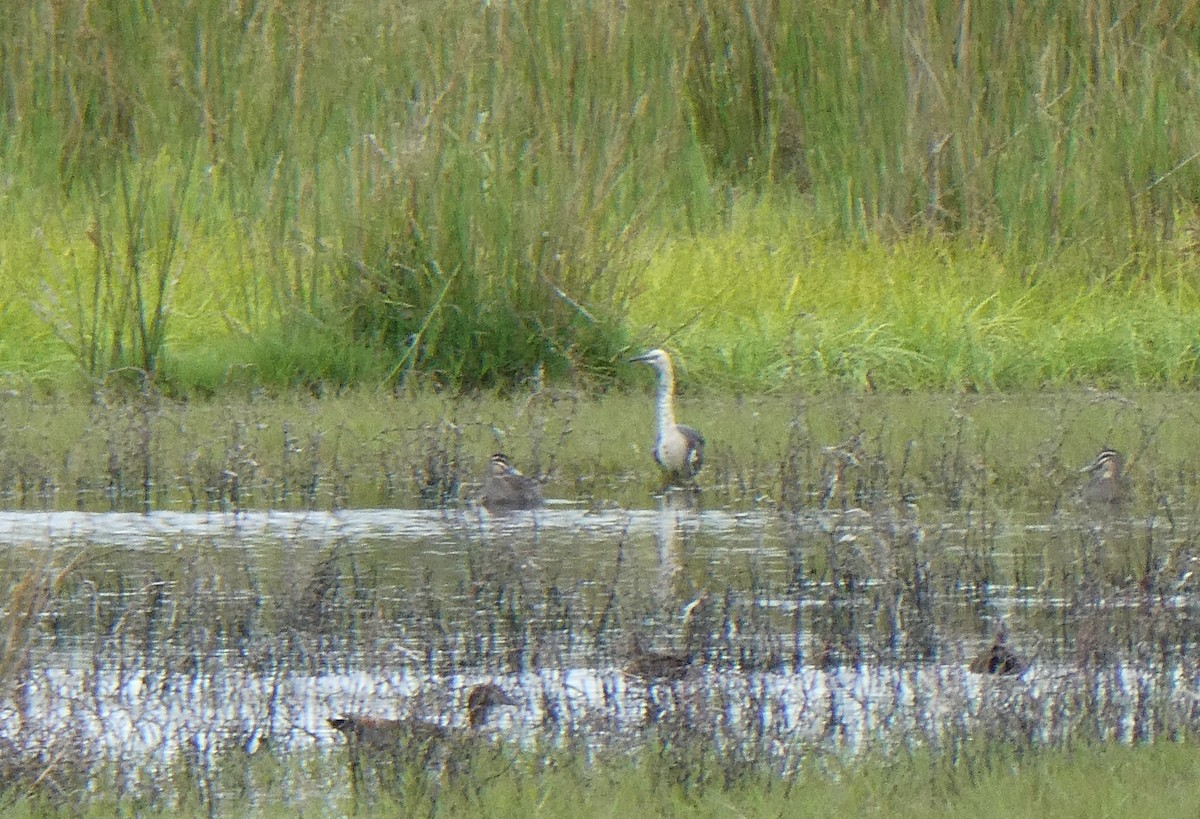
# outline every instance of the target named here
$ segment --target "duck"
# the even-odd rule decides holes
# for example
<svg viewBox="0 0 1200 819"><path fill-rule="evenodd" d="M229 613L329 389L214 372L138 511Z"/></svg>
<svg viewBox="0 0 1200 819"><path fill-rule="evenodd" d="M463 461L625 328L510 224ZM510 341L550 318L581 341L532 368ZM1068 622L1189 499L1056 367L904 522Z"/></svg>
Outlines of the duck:
<svg viewBox="0 0 1200 819"><path fill-rule="evenodd" d="M513 466L508 456L503 453L494 453L490 460L490 471L479 494L479 501L482 506L490 511L522 510L536 508L542 504L541 486L537 480L523 474Z"/></svg>
<svg viewBox="0 0 1200 819"><path fill-rule="evenodd" d="M1125 499L1126 491L1123 475L1124 459L1118 451L1105 446L1087 466L1079 471L1091 473L1082 491L1082 497L1087 503L1112 505L1120 503Z"/></svg>
<svg viewBox="0 0 1200 819"><path fill-rule="evenodd" d="M457 733L477 731L484 726L493 709L502 706L516 705L517 701L496 683L484 683L471 688L466 700L467 726L458 729L414 717L397 719L367 715L345 715L328 719L329 726L343 735L355 750L395 750L405 743L421 747L452 739Z"/></svg>
<svg viewBox="0 0 1200 819"><path fill-rule="evenodd" d="M686 651L649 650L645 648L641 635L635 632L629 634L630 658L623 670L627 675L638 677L647 682L674 682L684 679L703 662L694 645L693 618L698 608L704 605L709 597L708 592L704 592L685 606L682 612L682 622L685 642L690 648Z"/></svg>
<svg viewBox="0 0 1200 819"><path fill-rule="evenodd" d="M664 349L655 349L631 359L631 362L645 363L655 368L658 374L657 415L657 428L653 457L663 471L667 484L684 485L693 483L704 462L705 440L702 434L694 428L676 422L674 407L675 380L673 364L670 356Z"/></svg>
<svg viewBox="0 0 1200 819"><path fill-rule="evenodd" d="M992 644L973 659L968 666L970 673L1002 676L1019 675L1024 673L1029 666L1007 643L1007 628L1002 624L995 634Z"/></svg>
<svg viewBox="0 0 1200 819"><path fill-rule="evenodd" d="M631 658L624 668L626 674L637 677L647 682L677 682L687 677L693 667L694 656L691 652L657 651L645 649L636 635L631 641Z"/></svg>

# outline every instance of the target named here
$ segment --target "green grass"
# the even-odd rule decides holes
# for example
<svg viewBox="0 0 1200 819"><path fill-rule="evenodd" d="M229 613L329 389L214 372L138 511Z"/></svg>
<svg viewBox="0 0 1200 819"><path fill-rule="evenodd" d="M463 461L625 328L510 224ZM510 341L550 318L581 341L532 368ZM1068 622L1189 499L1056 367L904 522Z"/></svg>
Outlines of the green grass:
<svg viewBox="0 0 1200 819"><path fill-rule="evenodd" d="M247 383L240 398L227 391L210 401L137 400L133 386L115 380L94 402L0 395L5 422L0 432L0 500L7 506L109 509L110 471L119 470L127 495L116 500L124 508L138 508L143 470L152 469L155 508L233 503L228 497L206 498L205 489L219 487L223 469L247 473L237 504L250 508L420 506L424 485L442 475L468 499L486 472L489 454L504 450L524 472L544 476L547 497L644 509L661 476L650 455L654 403L649 395L615 390L597 398L549 387L537 395L455 397L414 388L395 394L357 389L318 398L296 390L271 398ZM965 495L1010 509L1044 509L1059 503L1080 484L1079 470L1106 444L1129 456L1135 495L1153 508L1165 493L1176 513L1194 502L1194 431L1198 418L1189 395L1082 391L1014 395L860 394L832 390L812 397L696 395L691 389L680 397L680 419L702 430L709 442L702 482L706 506L811 506L826 488L833 457L826 448L856 446L861 463L854 478L889 493L915 492L931 511ZM297 488L315 480L318 494L310 498ZM848 496L851 506L868 502Z"/></svg>
<svg viewBox="0 0 1200 819"><path fill-rule="evenodd" d="M1184 256L1147 282L1116 271L1100 276L1085 262L1065 254L1051 263L1040 263L989 245L942 238L912 237L897 241L846 242L794 209L773 201L755 201L735 208L730 226L707 236L669 242L649 263L643 288L631 306L631 321L651 338L664 338L687 355L688 375L699 382L746 389L837 384L856 388L1012 390L1074 384L1179 386L1195 383L1200 367L1200 296Z"/></svg>
<svg viewBox="0 0 1200 819"><path fill-rule="evenodd" d="M748 3L736 10L705 2L670 5L519 0L509 3L314 3L107 5L39 2L0 24L0 58L4 67L0 261L0 372L8 383L61 388L136 366L180 394L254 381L273 387L399 383L415 375L456 388L513 386L543 367L548 378L608 385L629 345L670 343L718 386L764 388L835 383L886 388L995 389L1081 382L1162 387L1196 383L1195 256L1200 166L1196 161L1199 14L1168 14L1119 0L1069 10L969 4Z"/></svg>
<svg viewBox="0 0 1200 819"><path fill-rule="evenodd" d="M433 793L417 772L406 778L404 788L373 786L353 801L348 794L341 752L322 758L255 758L241 762L226 760L216 779L220 795L212 805L224 816L275 816L348 812L366 816L396 815L397 811L441 816L560 817L676 816L817 817L880 815L903 817L1062 817L1191 816L1200 797L1200 758L1193 743L1162 742L1147 746L1100 746L1048 751L1019 757L1001 751L975 759L974 766L947 767L922 753L884 761L872 759L824 767L812 763L790 781L767 774L754 774L730 783L679 784L652 751L634 760L607 759L588 765L559 753L550 765L526 755L512 760L488 755L464 777ZM159 788L156 799L96 792L66 812L81 816L146 815L208 815L211 806L189 787L200 784L178 774L170 786ZM12 817L56 815L54 803L33 796L9 795L4 814ZM171 799L172 787L183 787L186 791ZM243 793L247 785L262 789Z"/></svg>
<svg viewBox="0 0 1200 819"><path fill-rule="evenodd" d="M972 772L942 769L918 758L896 762L868 764L860 771L852 768L834 780L819 776L808 777L794 791L788 803L798 816L881 815L921 817L926 816L1030 817L1051 816L1079 817L1126 816L1186 816L1199 792L1193 781L1198 765L1189 744L1160 743L1147 747L1104 746L1034 754L1020 760L1002 755Z"/></svg>

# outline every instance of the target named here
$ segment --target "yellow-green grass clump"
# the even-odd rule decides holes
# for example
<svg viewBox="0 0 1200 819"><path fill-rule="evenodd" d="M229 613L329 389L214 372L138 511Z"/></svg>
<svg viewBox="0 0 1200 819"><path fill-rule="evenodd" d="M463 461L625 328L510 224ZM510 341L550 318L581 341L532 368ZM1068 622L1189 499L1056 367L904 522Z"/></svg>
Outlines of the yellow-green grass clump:
<svg viewBox="0 0 1200 819"><path fill-rule="evenodd" d="M865 388L1006 389L1096 383L1116 386L1192 384L1200 372L1200 295L1186 246L1164 249L1165 265L1145 275L1097 274L1085 259L1066 254L1046 262L981 241L912 235L887 241L873 234L860 241L846 241L809 218L805 209L757 199L735 207L727 228L706 236L665 240L652 256L631 309L631 322L649 339L675 347L683 356L688 381L766 389L798 384L813 388L831 382Z"/></svg>

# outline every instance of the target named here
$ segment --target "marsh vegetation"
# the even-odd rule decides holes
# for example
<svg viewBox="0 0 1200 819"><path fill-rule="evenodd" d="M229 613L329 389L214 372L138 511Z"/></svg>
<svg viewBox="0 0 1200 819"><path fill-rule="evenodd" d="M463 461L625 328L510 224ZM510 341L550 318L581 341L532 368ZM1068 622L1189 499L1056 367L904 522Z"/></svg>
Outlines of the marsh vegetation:
<svg viewBox="0 0 1200 819"><path fill-rule="evenodd" d="M0 215L0 591L0 807L30 813L352 811L531 815L592 809L762 813L1013 814L1194 806L1200 513L1195 448L1200 302L1197 272L1200 12L1112 0L1069 9L1025 4L821 2L404 2L115 3L37 0L0 20ZM700 494L658 497L650 400L629 355L662 345L676 356L683 416L706 436ZM497 451L538 483L519 482L522 511L494 515L475 502ZM431 726L415 750L345 739L329 721L362 726ZM472 727L469 692L493 683L516 701Z"/></svg>
<svg viewBox="0 0 1200 819"><path fill-rule="evenodd" d="M1187 741L1197 728L1196 575L1200 521L1188 406L1169 396L859 397L724 400L693 407L713 442L699 493L652 494L660 479L650 455L652 406L647 396L547 401L527 396L449 402L433 394L186 404L122 392L89 408L6 399L4 495L10 510L0 515L6 596L4 662L8 798L72 810L101 803L161 811L231 809L266 797L328 810L480 811L570 793L628 798L650 786L691 808L757 794L747 812L816 792L839 771L870 771L893 786L922 769L945 797L994 785L1000 768L1038 775L1058 754L1107 745ZM472 503L499 442L544 482L544 508L492 515ZM347 714L436 727L412 754L348 746L328 721ZM1083 471L1105 444L1128 453L1126 504L1088 503ZM1013 674L971 674L970 665L1001 626L1028 668ZM469 689L495 682L513 699L476 731L466 731Z"/></svg>
<svg viewBox="0 0 1200 819"><path fill-rule="evenodd" d="M671 346L707 384L757 389L836 384L864 388L997 389L1097 382L1128 387L1195 384L1197 188L1197 11L1169 14L1132 2L1098 2L1067 10L959 3L749 2L735 10L708 3L415 2L382 9L376 1L148 4L117 8L80 0L40 1L0 25L4 120L0 278L4 294L0 370L13 385L59 388L135 367L177 395L261 385L335 391L354 384L399 384L414 376L453 387L506 386L536 378L608 386L629 346Z"/></svg>

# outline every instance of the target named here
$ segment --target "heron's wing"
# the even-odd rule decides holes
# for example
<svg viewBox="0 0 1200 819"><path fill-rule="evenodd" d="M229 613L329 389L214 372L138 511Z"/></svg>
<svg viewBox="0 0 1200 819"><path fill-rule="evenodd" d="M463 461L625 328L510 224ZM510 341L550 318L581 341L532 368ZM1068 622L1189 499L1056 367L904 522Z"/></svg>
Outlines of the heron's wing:
<svg viewBox="0 0 1200 819"><path fill-rule="evenodd" d="M702 434L693 428L685 425L677 425L677 428L687 441L688 450L687 461L693 474L697 473L703 465L704 460L705 440Z"/></svg>

